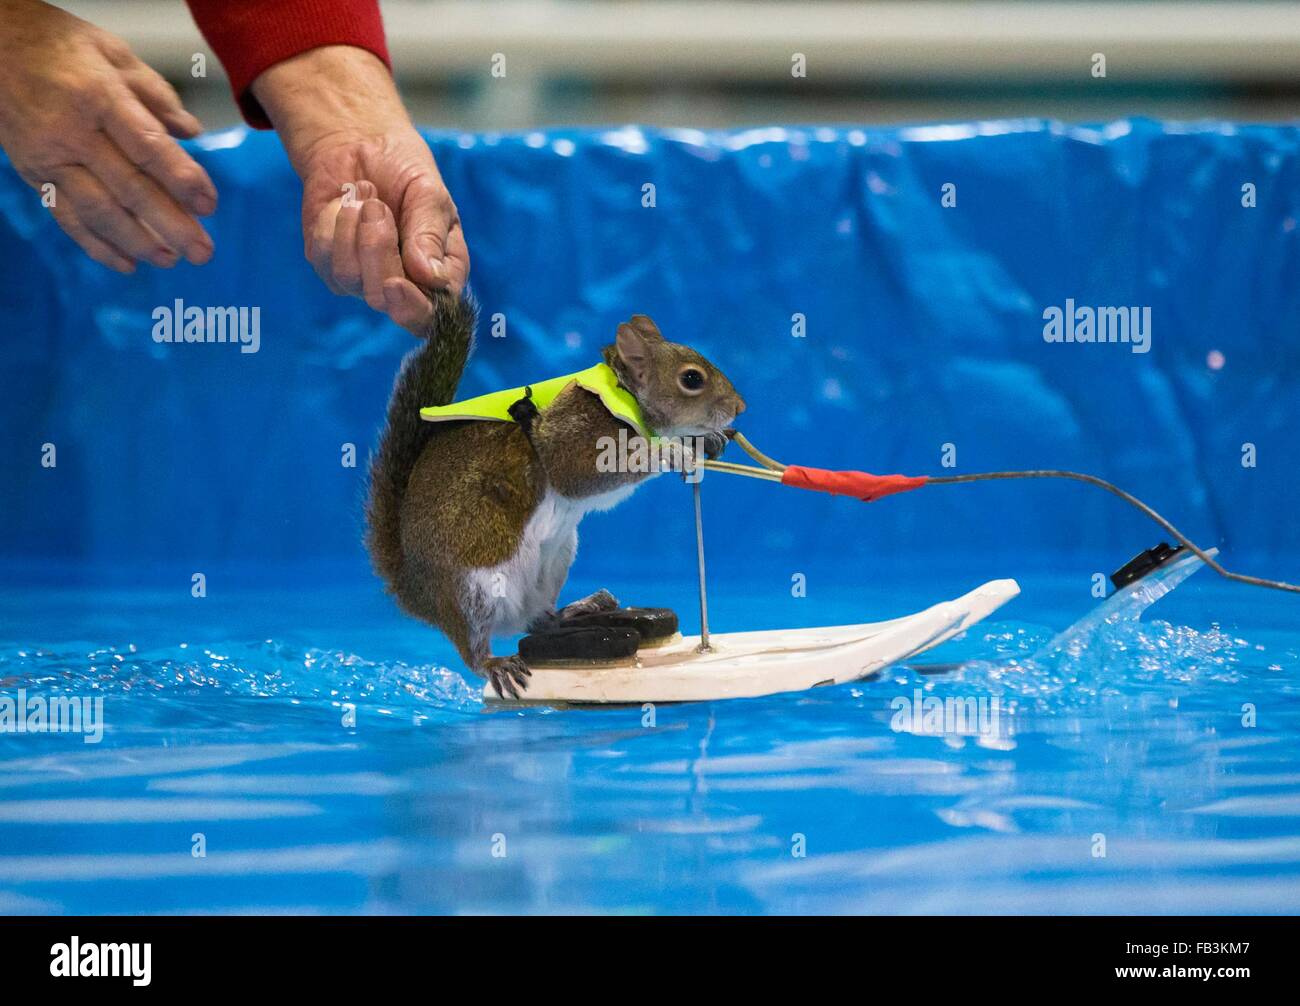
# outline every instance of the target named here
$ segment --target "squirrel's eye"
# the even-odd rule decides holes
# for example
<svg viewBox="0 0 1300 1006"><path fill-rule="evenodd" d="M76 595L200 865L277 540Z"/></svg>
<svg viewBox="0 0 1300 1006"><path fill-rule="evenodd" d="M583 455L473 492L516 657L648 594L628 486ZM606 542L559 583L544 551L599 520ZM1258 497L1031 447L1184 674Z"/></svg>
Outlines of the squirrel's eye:
<svg viewBox="0 0 1300 1006"><path fill-rule="evenodd" d="M706 379L702 371L695 368L685 368L679 374L678 378L679 384L683 390L689 393L698 393L703 389Z"/></svg>

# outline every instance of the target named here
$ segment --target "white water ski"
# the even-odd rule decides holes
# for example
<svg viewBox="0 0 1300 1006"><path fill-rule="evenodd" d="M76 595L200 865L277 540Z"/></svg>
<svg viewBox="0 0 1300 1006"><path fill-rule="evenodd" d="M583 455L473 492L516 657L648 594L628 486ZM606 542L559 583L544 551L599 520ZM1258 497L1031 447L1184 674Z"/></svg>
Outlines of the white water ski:
<svg viewBox="0 0 1300 1006"><path fill-rule="evenodd" d="M697 701L762 696L860 680L945 642L989 615L1019 593L1019 585L1012 579L990 581L962 596L906 616L882 622L826 627L710 634L710 652L697 652L700 636L685 636L659 647L638 652L636 663L622 666L535 666L522 700L528 703L588 704ZM484 699L502 704L490 686L484 686Z"/></svg>

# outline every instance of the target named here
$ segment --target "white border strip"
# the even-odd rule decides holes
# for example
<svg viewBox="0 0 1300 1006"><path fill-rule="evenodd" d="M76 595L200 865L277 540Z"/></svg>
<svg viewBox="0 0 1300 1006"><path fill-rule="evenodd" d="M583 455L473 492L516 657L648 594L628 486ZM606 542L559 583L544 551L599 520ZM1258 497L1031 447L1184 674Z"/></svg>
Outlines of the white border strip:
<svg viewBox="0 0 1300 1006"><path fill-rule="evenodd" d="M1108 81L1198 80L1205 81L1300 81L1300 5L1292 2L1037 3L1019 2L882 2L723 0L691 3L674 0L576 2L572 0L392 0L383 4L389 44L401 77L412 80L434 80L467 73L487 73L493 53L506 53L510 75L622 80L789 82L791 54L806 54L809 81L1087 80L1094 51L1106 54ZM127 38L141 57L164 73L187 74L192 54L203 46L183 4L130 0L80 0L63 6Z"/></svg>

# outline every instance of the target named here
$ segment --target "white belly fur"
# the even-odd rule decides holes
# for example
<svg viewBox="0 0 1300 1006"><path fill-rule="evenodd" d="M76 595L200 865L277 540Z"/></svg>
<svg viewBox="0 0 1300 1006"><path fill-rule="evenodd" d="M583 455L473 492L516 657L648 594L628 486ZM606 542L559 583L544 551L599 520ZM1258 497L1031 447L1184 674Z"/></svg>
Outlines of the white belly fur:
<svg viewBox="0 0 1300 1006"><path fill-rule="evenodd" d="M510 635L525 631L531 621L553 608L576 552L578 523L587 512L610 509L631 495L640 483L634 483L601 495L574 500L548 489L526 525L516 554L499 565L472 570L467 574L468 585L482 607L491 613L492 635Z"/></svg>

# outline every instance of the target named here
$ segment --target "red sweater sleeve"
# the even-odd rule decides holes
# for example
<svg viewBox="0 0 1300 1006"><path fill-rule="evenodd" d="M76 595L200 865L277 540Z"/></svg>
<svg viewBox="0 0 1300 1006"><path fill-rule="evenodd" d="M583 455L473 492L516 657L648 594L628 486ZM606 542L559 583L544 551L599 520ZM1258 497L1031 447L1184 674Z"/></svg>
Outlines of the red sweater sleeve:
<svg viewBox="0 0 1300 1006"><path fill-rule="evenodd" d="M269 119L248 88L254 79L268 67L302 52L321 46L339 44L357 46L373 53L391 68L378 0L186 0L197 26L227 71L236 100L246 121L256 128L272 128Z"/></svg>

